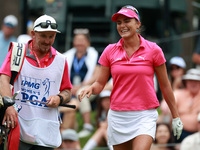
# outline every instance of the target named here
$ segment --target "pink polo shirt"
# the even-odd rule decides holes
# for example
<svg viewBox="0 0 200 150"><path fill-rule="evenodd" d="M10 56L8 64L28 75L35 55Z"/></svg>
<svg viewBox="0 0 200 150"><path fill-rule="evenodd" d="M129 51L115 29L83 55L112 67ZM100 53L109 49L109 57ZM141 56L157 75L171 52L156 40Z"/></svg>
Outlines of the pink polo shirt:
<svg viewBox="0 0 200 150"><path fill-rule="evenodd" d="M99 60L100 64L107 67L110 67L111 71L111 74L113 78L113 89L111 95L110 102L111 100L110 106L112 110L121 111L134 111L145 110L159 107L159 102L157 98L156 93L154 89L154 83L153 79L154 75L154 66L160 66L166 62L164 55L161 48L155 43L146 40L140 36L141 43L139 48L129 59L123 47L123 38L117 43L108 45L103 52Z"/></svg>
<svg viewBox="0 0 200 150"><path fill-rule="evenodd" d="M72 88L72 84L71 84L68 71L68 67L67 60L65 62L65 66L62 80L60 90L61 91L65 89L70 89ZM10 66L11 60L11 51L10 49L0 69L0 74L5 74L11 77L11 70ZM34 56L32 53L29 49L27 49L26 56L27 61L34 66L38 66L36 61L34 58L33 60ZM47 65L48 66L52 63L55 57L56 54L57 56L57 51L52 47L51 46L51 50L49 58ZM45 61L45 57L40 60L41 66L44 66ZM31 39L28 43L32 42L32 41ZM28 45L26 43L26 49Z"/></svg>

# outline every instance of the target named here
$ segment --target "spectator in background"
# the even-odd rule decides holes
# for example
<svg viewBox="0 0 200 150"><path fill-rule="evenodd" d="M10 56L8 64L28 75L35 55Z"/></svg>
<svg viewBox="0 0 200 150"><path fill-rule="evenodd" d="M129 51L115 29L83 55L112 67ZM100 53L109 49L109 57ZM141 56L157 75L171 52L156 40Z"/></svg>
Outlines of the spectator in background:
<svg viewBox="0 0 200 150"><path fill-rule="evenodd" d="M186 137L198 131L198 124L197 120L198 112L200 112L200 70L193 68L191 70L190 68L182 78L185 86L185 88L175 90L174 93L176 101L179 114L184 126L183 127L182 135L181 136L179 140L175 142L179 143ZM163 100L160 107L161 109L162 114L158 117L160 118L159 121L167 121L163 119L165 116L171 117L171 115L169 109L167 105ZM168 118L168 124L170 120Z"/></svg>
<svg viewBox="0 0 200 150"><path fill-rule="evenodd" d="M3 21L2 30L0 32L0 54L1 52L0 59L0 68L1 66L2 65L5 58L8 52L10 42L16 42L17 40L15 36L14 35L16 28L16 27L18 24L18 19L13 15L9 15L5 17Z"/></svg>
<svg viewBox="0 0 200 150"><path fill-rule="evenodd" d="M26 44L28 41L32 39L31 31L33 30L33 23L30 19L27 23L27 34L22 34L18 36L17 41L18 43L22 43Z"/></svg>
<svg viewBox="0 0 200 150"><path fill-rule="evenodd" d="M61 132L62 138L62 143L60 148L66 150L81 150L80 142L79 139L78 135L76 131L72 129L66 129Z"/></svg>
<svg viewBox="0 0 200 150"><path fill-rule="evenodd" d="M196 44L196 47L193 53L192 60L195 65L197 69L200 69L200 37L199 35L198 40Z"/></svg>
<svg viewBox="0 0 200 150"><path fill-rule="evenodd" d="M157 125L155 139L154 143L152 145L151 150L175 150L174 146L170 146L166 144L174 143L174 137L172 133L172 131L169 124L167 123L157 123Z"/></svg>
<svg viewBox="0 0 200 150"><path fill-rule="evenodd" d="M200 113L199 113L197 118L198 124L198 132L194 133L195 134L190 135L183 140L180 147L180 150L199 150L200 148Z"/></svg>
<svg viewBox="0 0 200 150"><path fill-rule="evenodd" d="M98 58L99 58L97 50L93 47L91 47L89 30L87 29L75 29L74 32L73 48L64 53L66 57L68 62L70 78L71 82L73 85L72 92L73 96L70 102L70 104L80 105L79 106L79 110L82 115L84 123L83 128L78 134L79 134L79 138L85 137L91 134L93 130L93 127L91 123L91 105L89 100L85 96L86 100L79 103L77 96L80 90L86 86L88 86L92 84L95 80L97 75L98 70L100 67L100 65L98 65ZM64 128L74 128L75 120L75 115L76 111L68 108L64 109L68 111L63 114L63 124ZM89 99L94 99L95 95Z"/></svg>
<svg viewBox="0 0 200 150"><path fill-rule="evenodd" d="M178 56L174 56L176 57L172 57L169 62L169 74L170 82L172 86L172 89L175 90L181 88L185 87L184 86L182 80L182 76L185 74L186 64L183 58Z"/></svg>
<svg viewBox="0 0 200 150"><path fill-rule="evenodd" d="M84 150L90 150L94 149L97 145L99 146L103 144L104 142L104 146L106 145L107 147L107 125L108 127L107 118L107 114L110 107L110 99L111 91L109 90L103 90L99 95L99 99L97 99L97 108L96 121L97 129L94 134L88 141L85 145L83 149ZM109 149L112 150L112 146L109 146Z"/></svg>

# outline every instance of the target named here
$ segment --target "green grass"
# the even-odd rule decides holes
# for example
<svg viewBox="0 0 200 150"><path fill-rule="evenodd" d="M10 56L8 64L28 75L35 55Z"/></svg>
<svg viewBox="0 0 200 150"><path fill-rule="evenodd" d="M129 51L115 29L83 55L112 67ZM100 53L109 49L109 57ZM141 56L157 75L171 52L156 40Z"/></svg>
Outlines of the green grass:
<svg viewBox="0 0 200 150"><path fill-rule="evenodd" d="M157 109L159 116L161 113L161 111L159 106Z"/></svg>
<svg viewBox="0 0 200 150"><path fill-rule="evenodd" d="M91 135L84 138L80 138L80 144L83 149L84 146L90 138L94 133L96 129L95 125L95 121L96 111L92 111L91 114L91 121L94 128L94 130L92 134ZM78 132L83 129L83 119L79 111L78 113L77 111L76 116L78 124L78 131L77 129Z"/></svg>
<svg viewBox="0 0 200 150"><path fill-rule="evenodd" d="M96 115L96 111L92 111L91 114L91 122L94 128L94 129L93 133L89 136L82 138L80 138L80 143L82 149L87 142L92 136L96 130L96 126L95 123L96 125L95 119ZM78 124L78 130L77 130L78 132L83 129L83 120L81 115L80 112L78 112L76 113L76 117ZM107 147L97 147L92 150L109 150L109 148Z"/></svg>

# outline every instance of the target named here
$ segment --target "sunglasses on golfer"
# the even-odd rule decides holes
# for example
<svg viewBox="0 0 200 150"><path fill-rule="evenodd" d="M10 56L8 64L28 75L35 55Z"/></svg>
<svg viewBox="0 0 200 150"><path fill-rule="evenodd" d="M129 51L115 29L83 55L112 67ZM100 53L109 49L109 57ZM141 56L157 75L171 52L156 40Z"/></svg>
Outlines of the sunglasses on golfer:
<svg viewBox="0 0 200 150"><path fill-rule="evenodd" d="M40 23L33 28L35 28L39 26L42 28L48 28L49 26L49 24L52 29L57 29L58 25L56 23L46 22L42 22Z"/></svg>
<svg viewBox="0 0 200 150"><path fill-rule="evenodd" d="M127 6L123 6L122 9L124 8L129 9L130 9L135 12L138 16L139 18L139 22L140 20L140 18L138 10L134 7L130 5L125 5Z"/></svg>

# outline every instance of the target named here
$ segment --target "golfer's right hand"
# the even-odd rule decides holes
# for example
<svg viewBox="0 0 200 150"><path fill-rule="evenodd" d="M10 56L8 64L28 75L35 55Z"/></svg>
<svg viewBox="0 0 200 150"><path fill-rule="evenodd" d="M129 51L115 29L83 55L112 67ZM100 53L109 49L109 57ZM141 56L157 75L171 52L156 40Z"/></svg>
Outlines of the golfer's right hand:
<svg viewBox="0 0 200 150"><path fill-rule="evenodd" d="M81 103L82 98L83 99L86 95L88 99L91 95L92 93L92 88L90 87L88 87L86 88L79 93L81 94L78 94L78 98Z"/></svg>

